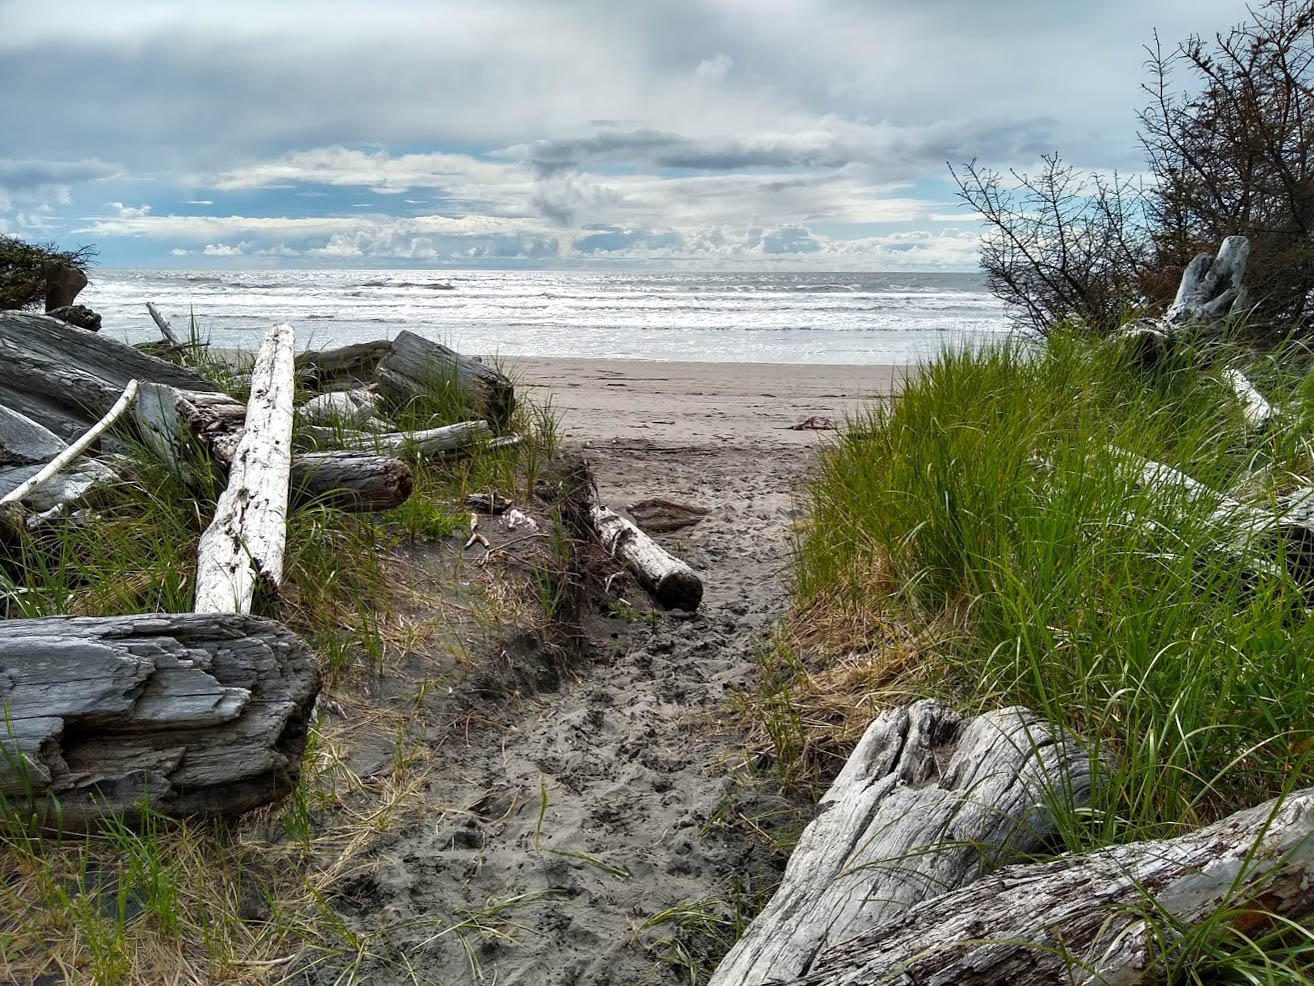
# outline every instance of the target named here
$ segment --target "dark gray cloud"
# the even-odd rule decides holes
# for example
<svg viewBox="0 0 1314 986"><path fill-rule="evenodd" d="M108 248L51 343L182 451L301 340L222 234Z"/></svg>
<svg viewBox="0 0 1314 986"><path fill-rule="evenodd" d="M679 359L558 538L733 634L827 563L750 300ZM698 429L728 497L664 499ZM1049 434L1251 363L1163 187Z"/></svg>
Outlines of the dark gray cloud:
<svg viewBox="0 0 1314 986"><path fill-rule="evenodd" d="M103 161L92 159L73 161L53 161L19 160L0 158L0 186L11 191L20 191L37 189L54 185L65 185L102 179L114 175L118 170L115 166Z"/></svg>

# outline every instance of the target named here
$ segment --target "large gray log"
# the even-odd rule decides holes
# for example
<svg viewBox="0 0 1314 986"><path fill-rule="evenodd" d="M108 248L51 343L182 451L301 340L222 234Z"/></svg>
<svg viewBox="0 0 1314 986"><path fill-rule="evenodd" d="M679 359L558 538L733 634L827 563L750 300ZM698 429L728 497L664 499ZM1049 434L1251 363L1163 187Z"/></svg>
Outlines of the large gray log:
<svg viewBox="0 0 1314 986"><path fill-rule="evenodd" d="M0 311L0 402L42 424L65 440L72 440L110 409L131 379L163 383L183 389L209 391L218 389L194 371L147 355L108 336L87 332L48 316L14 311Z"/></svg>
<svg viewBox="0 0 1314 986"><path fill-rule="evenodd" d="M819 815L806 829L793 851L780 888L718 967L708 986L758 986L769 981L793 979L812 970L817 954L849 938L891 924L916 904L967 884L1002 863L1024 858L1058 837L1054 809L1066 812L1087 805L1091 786L1090 759L1081 744L1063 736L1024 708L1006 708L966 721L937 702L925 700L887 712L872 723L819 805Z"/></svg>
<svg viewBox="0 0 1314 986"><path fill-rule="evenodd" d="M377 364L392 349L392 342L377 340L321 351L307 350L297 354L295 363L299 380L306 386L315 390L328 390L344 384L354 386L373 380Z"/></svg>
<svg viewBox="0 0 1314 986"><path fill-rule="evenodd" d="M821 954L814 973L792 981L798 986L855 986L890 982L906 986L1116 986L1165 982L1183 929L1199 924L1224 907L1235 907L1235 934L1245 936L1286 919L1303 922L1314 910L1314 788L1235 813L1222 821L1171 840L1138 842L1042 864L1005 866L966 887L919 904L893 924L864 933Z"/></svg>
<svg viewBox="0 0 1314 986"><path fill-rule="evenodd" d="M417 398L453 387L488 419L495 432L509 424L515 408L514 388L509 379L499 372L479 361L404 329L393 341L391 349L378 364L375 376L380 392L394 404L404 405Z"/></svg>
<svg viewBox="0 0 1314 986"><path fill-rule="evenodd" d="M280 322L268 331L253 365L245 425L230 467L227 486L216 506L214 518L201 537L198 547L195 612L250 612L257 581L277 585L282 577L290 483L293 417L295 332L290 324Z"/></svg>
<svg viewBox="0 0 1314 986"><path fill-rule="evenodd" d="M163 385L150 384L142 386L135 409L142 437L165 459L178 464L185 436L193 436L223 469L229 470L242 432L247 408L226 394L175 390ZM291 466L292 502L298 505L313 501L344 510L363 512L390 509L407 500L414 485L411 469L402 461L394 457L358 452L295 453Z"/></svg>
<svg viewBox="0 0 1314 986"><path fill-rule="evenodd" d="M33 809L49 824L84 829L105 811L135 819L143 800L153 809L172 816L237 814L280 797L296 785L319 677L313 655L298 637L275 622L236 615L157 615L5 621L0 636L0 703L6 715L0 729L0 790L14 809Z"/></svg>

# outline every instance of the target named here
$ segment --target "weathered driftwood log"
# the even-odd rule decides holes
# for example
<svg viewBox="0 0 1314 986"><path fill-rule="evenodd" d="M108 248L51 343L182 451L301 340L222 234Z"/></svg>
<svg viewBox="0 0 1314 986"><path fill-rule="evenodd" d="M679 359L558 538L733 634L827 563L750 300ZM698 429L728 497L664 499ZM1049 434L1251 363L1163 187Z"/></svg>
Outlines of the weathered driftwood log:
<svg viewBox="0 0 1314 986"><path fill-rule="evenodd" d="M1161 319L1137 319L1123 326L1119 333L1130 342L1141 361L1152 363L1161 358L1184 328L1219 323L1228 315L1244 313L1246 302L1243 280L1250 247L1245 236L1229 236L1223 240L1215 258L1205 254L1198 254L1184 270L1174 301Z"/></svg>
<svg viewBox="0 0 1314 986"><path fill-rule="evenodd" d="M320 394L300 406L298 412L301 420L310 424L355 428L365 427L372 420L377 418L382 398L375 392L359 388L345 391L336 391Z"/></svg>
<svg viewBox="0 0 1314 986"><path fill-rule="evenodd" d="M227 487L216 505L215 516L198 543L195 612L250 612L257 580L278 585L282 576L290 479L294 381L294 329L283 322L268 330L253 366L245 426L229 471Z"/></svg>
<svg viewBox="0 0 1314 986"><path fill-rule="evenodd" d="M163 385L143 384L136 404L137 422L144 439L170 462L179 463L185 435L195 438L225 471L231 467L244 426L246 407L225 394L177 390ZM291 469L292 502L297 505L313 501L344 510L362 512L389 509L407 500L414 485L410 467L395 457L359 452L325 452L293 454Z"/></svg>
<svg viewBox="0 0 1314 986"><path fill-rule="evenodd" d="M1239 370L1227 369L1222 372L1221 377L1232 390L1241 405L1243 415L1251 429L1257 432L1265 432L1278 416L1278 412Z"/></svg>
<svg viewBox="0 0 1314 986"><path fill-rule="evenodd" d="M146 302L146 309L160 330L166 342L175 347L183 347L186 343L178 334L170 322L158 309L153 302Z"/></svg>
<svg viewBox="0 0 1314 986"><path fill-rule="evenodd" d="M671 532L695 525L711 512L708 508L691 503L666 497L651 497L629 504L625 509L634 519L638 526L645 531L655 533Z"/></svg>
<svg viewBox="0 0 1314 986"><path fill-rule="evenodd" d="M86 306L82 305L70 305L48 310L46 314L51 317L90 332L98 332L102 324L102 316Z"/></svg>
<svg viewBox="0 0 1314 986"><path fill-rule="evenodd" d="M571 523L582 537L595 537L612 556L622 561L633 573L643 588L663 607L694 611L701 602L703 591L702 580L686 563L668 553L630 521L601 504L592 474L586 462L581 459L569 464L565 471L565 504Z"/></svg>
<svg viewBox="0 0 1314 986"><path fill-rule="evenodd" d="M89 430L16 487L0 497L0 505L13 502L19 502L32 496L34 492L56 475L67 470L80 455L131 405L137 394L138 381L131 380L114 406Z"/></svg>
<svg viewBox="0 0 1314 986"><path fill-rule="evenodd" d="M783 881L773 897L720 965L708 986L757 986L770 981L794 979L811 971L818 954L842 941L889 925L918 903L968 884L995 867L1038 851L1058 838L1055 814L1087 805L1091 786L1091 760L1082 745L1021 708L1006 708L967 721L934 701L921 701L885 713L873 722L821 802L819 815L805 830L791 856Z"/></svg>
<svg viewBox="0 0 1314 986"><path fill-rule="evenodd" d="M1059 983L1107 986L1164 982L1183 930L1226 908L1235 909L1228 922L1236 935L1249 936L1284 919L1302 920L1314 911L1314 788L1234 814L1222 821L1171 840L1138 842L1086 854L1065 856L1048 863L1005 866L966 887L921 903L891 925L863 933L822 953L812 974L793 981L798 986L853 986L894 982L908 986L1052 986Z"/></svg>
<svg viewBox="0 0 1314 986"><path fill-rule="evenodd" d="M295 364L299 381L309 389L326 390L342 385L353 386L372 381L378 362L392 349L392 342L375 340L322 351L307 350L297 354Z"/></svg>
<svg viewBox="0 0 1314 986"><path fill-rule="evenodd" d="M16 811L34 810L49 824L82 829L106 812L136 818L144 801L151 809L173 816L234 815L280 797L296 785L312 707L319 685L315 658L298 637L275 622L238 615L162 615L5 621L0 646L0 793Z"/></svg>
<svg viewBox="0 0 1314 986"><path fill-rule="evenodd" d="M411 450L421 457L431 457L464 449L490 437L489 424L481 419L413 432L372 433L341 430L319 426L306 426L302 432L318 442L347 443L382 454L395 454Z"/></svg>
<svg viewBox="0 0 1314 986"><path fill-rule="evenodd" d="M218 389L194 371L145 354L108 336L90 333L48 316L5 310L0 313L0 403L40 423L66 440L73 440L112 407L130 379L163 383L183 389L209 391Z"/></svg>
<svg viewBox="0 0 1314 986"><path fill-rule="evenodd" d="M73 305L77 295L88 285L88 279L84 271L70 264L61 263L52 266L47 272L47 291L44 305L46 312Z"/></svg>
<svg viewBox="0 0 1314 986"><path fill-rule="evenodd" d="M378 364L375 376L380 390L387 399L398 405L404 405L418 397L453 388L485 416L496 432L508 425L515 408L514 388L510 380L501 373L479 361L404 329L393 341L391 350Z"/></svg>
<svg viewBox="0 0 1314 986"><path fill-rule="evenodd" d="M355 451L329 451L299 454L293 458L291 479L294 503L314 502L353 512L365 512L391 509L406 501L413 490L413 473L405 462L396 458Z"/></svg>

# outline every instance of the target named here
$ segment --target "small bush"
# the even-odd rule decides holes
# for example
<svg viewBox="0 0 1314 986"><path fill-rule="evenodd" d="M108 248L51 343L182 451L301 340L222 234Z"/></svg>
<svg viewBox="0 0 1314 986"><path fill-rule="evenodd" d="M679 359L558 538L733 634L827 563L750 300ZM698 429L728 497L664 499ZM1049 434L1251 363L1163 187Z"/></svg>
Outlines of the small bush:
<svg viewBox="0 0 1314 986"><path fill-rule="evenodd" d="M29 308L43 304L47 291L47 281L52 269L65 265L84 270L96 251L85 246L71 251L61 251L53 244L28 244L12 236L0 234L0 310Z"/></svg>

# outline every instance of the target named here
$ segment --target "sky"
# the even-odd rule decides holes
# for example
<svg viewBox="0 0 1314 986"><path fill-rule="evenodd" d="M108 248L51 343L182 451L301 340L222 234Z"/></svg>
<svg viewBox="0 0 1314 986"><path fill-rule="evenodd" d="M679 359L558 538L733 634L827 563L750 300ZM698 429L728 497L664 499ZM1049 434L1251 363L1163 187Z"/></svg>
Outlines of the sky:
<svg viewBox="0 0 1314 986"><path fill-rule="evenodd" d="M1221 30L1246 16L1241 2L1217 0L652 0L646 3L564 0L332 3L0 1L0 232L68 247L94 243L105 267L494 267L715 269L970 270L976 266L980 224L956 199L945 162L977 161L994 169L1034 169L1043 153L1056 151L1081 168L1134 174L1143 165L1135 137L1145 50L1157 30L1166 42Z"/></svg>

